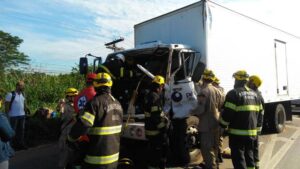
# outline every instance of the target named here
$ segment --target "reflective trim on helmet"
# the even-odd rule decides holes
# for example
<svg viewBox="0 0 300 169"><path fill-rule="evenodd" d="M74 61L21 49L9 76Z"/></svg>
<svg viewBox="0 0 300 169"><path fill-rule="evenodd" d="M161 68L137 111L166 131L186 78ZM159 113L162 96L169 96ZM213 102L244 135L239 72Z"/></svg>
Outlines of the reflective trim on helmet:
<svg viewBox="0 0 300 169"><path fill-rule="evenodd" d="M152 106L151 108L151 112L159 111L160 110L158 106Z"/></svg>
<svg viewBox="0 0 300 169"><path fill-rule="evenodd" d="M106 66L102 65L99 66L106 71L112 78L113 79L117 79L115 77L109 70Z"/></svg>
<svg viewBox="0 0 300 169"><path fill-rule="evenodd" d="M121 78L124 77L124 67L121 67L120 70L120 76Z"/></svg>
<svg viewBox="0 0 300 169"><path fill-rule="evenodd" d="M252 130L247 130L237 129L233 129L231 127L228 131L228 133L235 135L244 136L255 136L257 135L257 131L256 129Z"/></svg>
<svg viewBox="0 0 300 169"><path fill-rule="evenodd" d="M116 154L104 156L96 156L86 155L85 159L84 160L86 163L91 164L99 164L97 165L101 164L100 165L110 164L118 161L119 157L119 153L116 153Z"/></svg>
<svg viewBox="0 0 300 169"><path fill-rule="evenodd" d="M255 169L255 167L247 167L247 169Z"/></svg>
<svg viewBox="0 0 300 169"><path fill-rule="evenodd" d="M222 125L227 126L230 124L230 123L222 119L222 118L221 116L219 120Z"/></svg>
<svg viewBox="0 0 300 169"><path fill-rule="evenodd" d="M93 82L94 87L100 87L104 86L111 87L113 83L113 82L110 75L107 73L101 72L103 73L98 73L94 81Z"/></svg>
<svg viewBox="0 0 300 169"><path fill-rule="evenodd" d="M232 103L228 102L226 102L224 106L227 108L229 108L233 110L236 110L236 105Z"/></svg>
<svg viewBox="0 0 300 169"><path fill-rule="evenodd" d="M158 135L159 133L159 131L157 130L145 130L145 134L151 136Z"/></svg>
<svg viewBox="0 0 300 169"><path fill-rule="evenodd" d="M95 115L92 114L88 112L83 112L85 113L81 116L81 120L86 122L83 123L86 124L89 126L93 126L95 118Z"/></svg>
<svg viewBox="0 0 300 169"><path fill-rule="evenodd" d="M117 125L119 126L102 127L96 127L90 128L88 133L91 135L110 135L118 133L120 133L122 128L122 125Z"/></svg>
<svg viewBox="0 0 300 169"><path fill-rule="evenodd" d="M160 122L157 126L157 128L161 129L162 128L166 126L164 122Z"/></svg>
<svg viewBox="0 0 300 169"><path fill-rule="evenodd" d="M254 111L259 112L260 110L260 106L254 105L244 105L242 106L238 106L236 107L236 111Z"/></svg>

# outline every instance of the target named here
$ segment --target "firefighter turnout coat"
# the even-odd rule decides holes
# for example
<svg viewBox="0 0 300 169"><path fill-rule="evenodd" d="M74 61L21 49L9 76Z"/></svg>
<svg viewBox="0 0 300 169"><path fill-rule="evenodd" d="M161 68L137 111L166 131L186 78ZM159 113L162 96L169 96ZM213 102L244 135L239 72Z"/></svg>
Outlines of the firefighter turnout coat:
<svg viewBox="0 0 300 169"><path fill-rule="evenodd" d="M148 138L147 159L147 163L148 167L161 168L165 168L166 159L167 153L168 142L167 135L167 122L168 122L165 114L162 109L162 101L161 96L156 92L152 91L146 96L145 101L144 109L145 117L145 133L147 140Z"/></svg>
<svg viewBox="0 0 300 169"><path fill-rule="evenodd" d="M123 111L119 102L108 92L97 93L95 97L89 102L87 104L84 110L79 117L78 123L76 123L72 129L68 139L72 141L78 140L84 133L88 134L90 140L87 146L86 153L84 160L83 168L88 169L113 169L117 168L118 158L119 158L120 136L122 125L122 119Z"/></svg>
<svg viewBox="0 0 300 169"><path fill-rule="evenodd" d="M224 110L220 119L220 124L224 127L228 126L228 132L230 135L256 137L257 135L257 130L261 129L262 121L261 117L263 112L263 108L261 102L261 101L255 92L247 87L239 87L228 92L226 96L224 106ZM260 121L257 120L260 119Z"/></svg>
<svg viewBox="0 0 300 169"><path fill-rule="evenodd" d="M163 109L162 100L159 94L155 92L151 91L147 96L145 99L144 107L145 119L145 134L147 138L152 137L158 136L160 134L165 134L162 132L166 132L167 123L166 116L162 109Z"/></svg>

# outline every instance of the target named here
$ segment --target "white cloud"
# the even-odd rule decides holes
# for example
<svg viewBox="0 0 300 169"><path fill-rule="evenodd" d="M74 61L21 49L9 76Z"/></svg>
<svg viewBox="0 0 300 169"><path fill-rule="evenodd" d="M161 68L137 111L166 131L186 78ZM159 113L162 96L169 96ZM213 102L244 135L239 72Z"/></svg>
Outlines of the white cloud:
<svg viewBox="0 0 300 169"><path fill-rule="evenodd" d="M30 32L31 29L27 27L26 29L21 27L13 28L14 25L23 26L19 24L15 24L7 27L14 31L20 37L25 40L21 46L21 50L28 55L33 57L33 60L41 59L44 60L62 60L62 62L68 61L74 63L78 62L79 57L83 56L88 53L96 55L105 56L112 51L105 48L103 44L122 36L126 40L117 45L127 48L133 47L133 26L136 24L171 11L185 6L198 1L198 0L145 0L83 0L79 1L69 0L62 1L56 0L51 3L57 3L56 6L60 6L73 11L78 11L78 14L83 13L91 17L88 19L93 19L91 25L87 25L80 31L74 24L68 31L77 30L79 31L74 33L82 34L82 36L64 38L51 32L42 34L43 33ZM239 12L293 33L300 36L300 25L298 21L300 1L294 0L287 0L283 1L279 0L215 0L213 1ZM29 8L38 9L38 6L24 3L24 8ZM45 14L54 16L56 14L49 11L44 11ZM18 11L27 10L23 9L8 9L6 10ZM69 17L74 20L74 16ZM66 23L67 27L71 26ZM59 28L64 30L64 27ZM50 38L56 36L56 38Z"/></svg>
<svg viewBox="0 0 300 169"><path fill-rule="evenodd" d="M133 26L138 23L176 9L182 7L191 3L196 2L196 0L185 0L187 1L174 0L160 1L156 0L152 1L146 0L117 0L79 1L66 0L69 4L85 8L96 15L95 24L101 28L98 32L99 35L103 35L112 39L117 38L120 36L125 36L125 39L128 39L131 44L131 47L133 47Z"/></svg>

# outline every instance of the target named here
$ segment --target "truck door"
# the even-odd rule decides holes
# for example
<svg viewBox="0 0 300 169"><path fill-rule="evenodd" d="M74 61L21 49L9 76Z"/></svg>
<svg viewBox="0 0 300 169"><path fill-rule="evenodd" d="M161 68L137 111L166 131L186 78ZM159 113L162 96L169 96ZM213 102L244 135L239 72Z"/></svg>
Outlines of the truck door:
<svg viewBox="0 0 300 169"><path fill-rule="evenodd" d="M286 43L282 41L278 40L275 40L275 45L274 43L275 48L275 52L276 68L277 86L277 94L280 95L287 95L288 93L288 83L287 70L287 66L286 47Z"/></svg>

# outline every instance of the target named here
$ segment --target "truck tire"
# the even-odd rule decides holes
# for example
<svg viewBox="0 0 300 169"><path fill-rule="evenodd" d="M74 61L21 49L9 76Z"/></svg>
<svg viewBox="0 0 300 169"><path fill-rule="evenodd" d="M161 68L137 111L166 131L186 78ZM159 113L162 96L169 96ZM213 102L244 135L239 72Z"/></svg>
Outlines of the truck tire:
<svg viewBox="0 0 300 169"><path fill-rule="evenodd" d="M277 104L275 107L274 115L272 119L273 121L273 126L272 126L274 131L278 133L281 133L285 128L286 115L286 111L284 105L282 104Z"/></svg>
<svg viewBox="0 0 300 169"><path fill-rule="evenodd" d="M199 121L198 117L194 116L190 116L192 117L187 118L187 140L189 148L190 160L190 164L200 164L203 160L200 148L200 141L198 129Z"/></svg>

